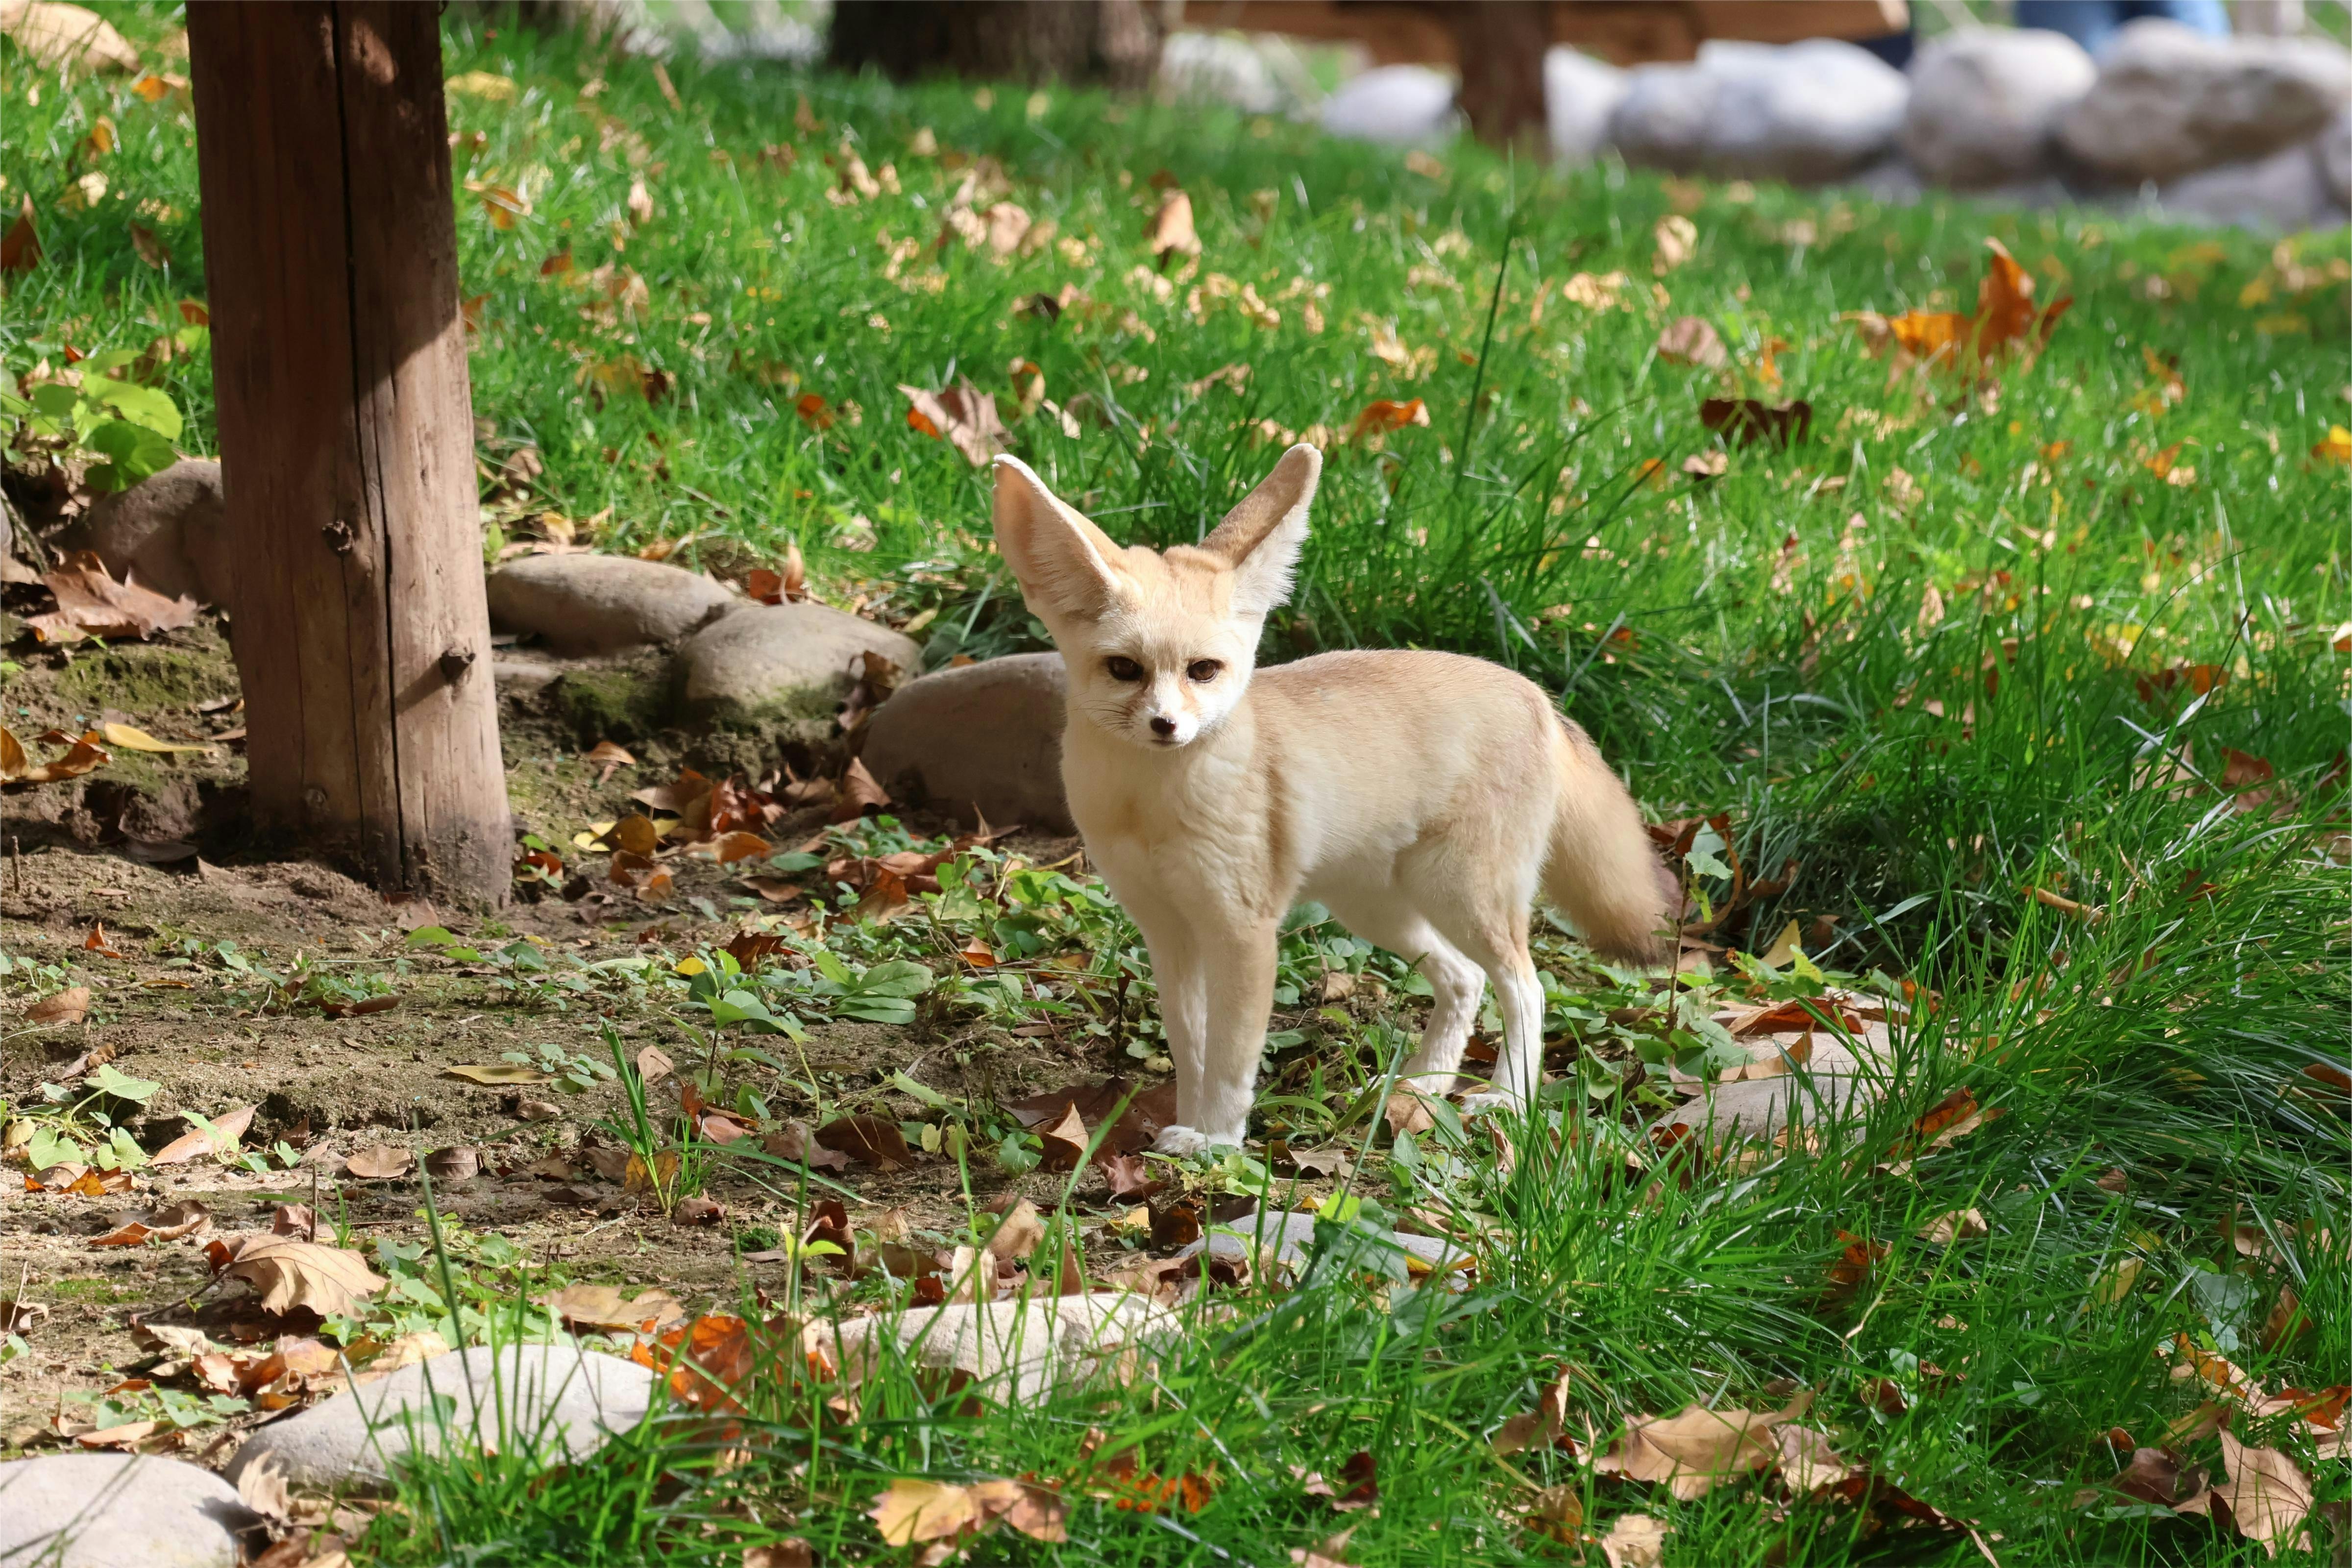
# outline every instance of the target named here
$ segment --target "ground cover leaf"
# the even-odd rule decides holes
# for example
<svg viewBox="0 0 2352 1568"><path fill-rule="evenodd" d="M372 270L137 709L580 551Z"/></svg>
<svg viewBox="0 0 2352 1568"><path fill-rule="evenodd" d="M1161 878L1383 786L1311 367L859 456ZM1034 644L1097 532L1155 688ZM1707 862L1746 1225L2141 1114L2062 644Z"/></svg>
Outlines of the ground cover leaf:
<svg viewBox="0 0 2352 1568"><path fill-rule="evenodd" d="M2263 1544L2267 1554L2274 1557L2282 1544L2299 1551L2305 1522L2315 1500L2311 1481L2287 1455L2274 1448L2249 1447L2225 1427L2219 1433L2228 1479L2211 1489L2212 1499L2226 1506L2230 1521L2240 1533Z"/></svg>
<svg viewBox="0 0 2352 1568"><path fill-rule="evenodd" d="M58 601L58 609L27 617L26 623L43 642L56 644L89 637L142 638L193 625L201 608L193 595L172 599L129 581L116 582L95 552L82 551L69 554L62 564L41 579Z"/></svg>
<svg viewBox="0 0 2352 1568"><path fill-rule="evenodd" d="M1116 1077L1097 1085L1055 1090L1003 1102L1003 1108L1033 1131L1059 1123L1074 1109L1087 1125L1098 1127L1116 1113L1118 1117L1098 1144L1099 1152L1135 1154L1151 1146L1164 1127L1175 1121L1174 1083L1164 1083L1137 1093L1130 1080Z"/></svg>
<svg viewBox="0 0 2352 1568"><path fill-rule="evenodd" d="M909 403L907 425L920 433L948 441L975 467L984 467L1009 447L1009 432L1000 420L993 398L980 392L967 380L960 385L935 392L902 384L898 388Z"/></svg>
<svg viewBox="0 0 2352 1568"><path fill-rule="evenodd" d="M1611 1568L1663 1568L1664 1540L1674 1528L1649 1515L1633 1513L1619 1516L1598 1542Z"/></svg>
<svg viewBox="0 0 2352 1568"><path fill-rule="evenodd" d="M443 1068L443 1076L455 1077L484 1086L517 1085L533 1085L550 1081L551 1075L524 1065L509 1063L453 1065Z"/></svg>
<svg viewBox="0 0 2352 1568"><path fill-rule="evenodd" d="M92 1247L139 1247L149 1241L168 1241L198 1235L210 1228L213 1216L207 1206L193 1199L184 1201L125 1222L90 1241Z"/></svg>
<svg viewBox="0 0 2352 1568"><path fill-rule="evenodd" d="M92 999L91 989L86 986L73 986L55 993L36 1002L26 1009L24 1016L27 1023L39 1026L61 1026L81 1024L87 1016Z"/></svg>
<svg viewBox="0 0 2352 1568"><path fill-rule="evenodd" d="M390 1180L405 1176L415 1169L415 1157L408 1150L379 1143L353 1153L345 1162L346 1173L362 1180Z"/></svg>
<svg viewBox="0 0 2352 1568"><path fill-rule="evenodd" d="M1623 1436L1593 1467L1602 1474L1622 1474L1630 1479L1666 1483L1676 1497L1687 1501L1702 1497L1720 1482L1769 1465L1780 1458L1772 1431L1799 1406L1778 1412L1755 1412L1736 1408L1713 1410L1693 1404L1673 1418L1637 1415L1627 1419Z"/></svg>
<svg viewBox="0 0 2352 1568"><path fill-rule="evenodd" d="M867 1114L837 1118L819 1128L814 1134L817 1143L852 1159L887 1171L911 1164L913 1156L897 1122Z"/></svg>

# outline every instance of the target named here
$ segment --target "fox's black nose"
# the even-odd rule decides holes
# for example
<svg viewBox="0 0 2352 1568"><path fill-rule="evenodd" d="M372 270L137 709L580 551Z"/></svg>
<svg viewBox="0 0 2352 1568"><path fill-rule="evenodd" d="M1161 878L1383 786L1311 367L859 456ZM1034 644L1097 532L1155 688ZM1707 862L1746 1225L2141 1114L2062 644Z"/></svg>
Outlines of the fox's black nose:
<svg viewBox="0 0 2352 1568"><path fill-rule="evenodd" d="M1153 716L1150 721L1151 729L1155 734L1165 737L1174 735L1177 727L1175 721L1171 718L1163 716Z"/></svg>

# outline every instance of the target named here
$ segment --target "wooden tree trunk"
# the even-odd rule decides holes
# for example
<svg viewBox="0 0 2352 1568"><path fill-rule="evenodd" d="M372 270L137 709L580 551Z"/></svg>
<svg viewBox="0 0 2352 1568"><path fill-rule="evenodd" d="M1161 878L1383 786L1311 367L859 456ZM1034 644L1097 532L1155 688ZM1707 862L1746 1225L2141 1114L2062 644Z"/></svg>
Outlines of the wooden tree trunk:
<svg viewBox="0 0 2352 1568"><path fill-rule="evenodd" d="M1548 127L1543 63L1551 41L1550 5L1544 0L1465 0L1439 8L1454 31L1462 81L1458 100L1476 136L1492 145L1546 138Z"/></svg>
<svg viewBox="0 0 2352 1568"><path fill-rule="evenodd" d="M495 901L506 896L512 849L493 692L436 6L387 0L199 0L187 7L221 452L236 567L231 633L245 694L252 809L263 831L356 864L379 885Z"/></svg>
<svg viewBox="0 0 2352 1568"><path fill-rule="evenodd" d="M1052 79L1138 89L1149 85L1157 68L1161 31L1145 0L836 0L830 23L828 63L852 72L872 67L898 81L946 74L979 79L1006 78L1031 82Z"/></svg>

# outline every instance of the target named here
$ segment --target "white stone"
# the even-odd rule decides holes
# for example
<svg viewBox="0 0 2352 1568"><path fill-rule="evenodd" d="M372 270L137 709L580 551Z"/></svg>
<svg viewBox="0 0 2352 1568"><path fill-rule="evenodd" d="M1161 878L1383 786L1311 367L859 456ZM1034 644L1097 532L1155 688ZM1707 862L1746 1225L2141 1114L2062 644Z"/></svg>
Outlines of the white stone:
<svg viewBox="0 0 2352 1568"><path fill-rule="evenodd" d="M115 576L134 575L138 583L169 597L193 596L202 603L226 605L232 588L232 555L226 534L221 464L209 459L184 459L121 491L104 497L57 542L63 550L94 550Z"/></svg>
<svg viewBox="0 0 2352 1568"><path fill-rule="evenodd" d="M1007 656L932 673L910 682L893 694L870 718L861 755L867 771L896 798L926 803L971 825L975 811L997 827L1022 825L1055 833L1075 832L1065 798L1061 772L1061 735L1066 718L1066 670L1060 653L1046 652Z"/></svg>
<svg viewBox="0 0 2352 1568"><path fill-rule="evenodd" d="M1174 1313L1138 1294L1109 1293L1018 1298L979 1306L967 1303L917 1309L895 1315L845 1319L837 1325L819 1323L803 1331L806 1344L830 1348L845 1381L856 1382L874 1374L896 1355L924 1368L965 1373L977 1383L1004 1384L999 1394L1029 1401L1055 1386L1080 1384L1099 1373L1123 1372L1131 1356L1148 1355L1179 1330Z"/></svg>
<svg viewBox="0 0 2352 1568"><path fill-rule="evenodd" d="M161 1457L77 1452L45 1455L0 1464L0 1566L19 1568L235 1568L242 1560L239 1537L250 1530L257 1548L266 1541L257 1531L262 1518L241 1500L233 1484L194 1464Z"/></svg>
<svg viewBox="0 0 2352 1568"><path fill-rule="evenodd" d="M1270 114L1285 107L1287 96L1261 51L1245 38L1228 34L1185 30L1169 34L1162 46L1157 73L1161 92L1173 100L1225 104L1247 113Z"/></svg>
<svg viewBox="0 0 2352 1568"><path fill-rule="evenodd" d="M2318 226L2334 208L2317 147L2312 142L2293 145L2261 160L2219 166L2187 175L2159 189L2158 203L2168 216L2275 232L2295 232Z"/></svg>
<svg viewBox="0 0 2352 1568"><path fill-rule="evenodd" d="M1545 58L1544 80L1549 136L1555 157L1563 163L1577 164L1591 161L1606 144L1610 117L1628 89L1625 70L1562 46L1549 50Z"/></svg>
<svg viewBox="0 0 2352 1568"><path fill-rule="evenodd" d="M838 705L855 685L861 668L858 656L870 652L889 659L904 673L919 666L919 647L898 632L827 606L804 602L740 608L694 635L679 647L677 661L679 700L685 715L699 721L782 731L793 738L814 742L829 735Z"/></svg>
<svg viewBox="0 0 2352 1568"><path fill-rule="evenodd" d="M2252 162L2315 134L2352 100L2352 54L2324 39L2245 37L2219 40L2164 19L2142 19L2124 26L2101 57L2098 80L2059 121L2058 141L2070 154L2098 174L2117 182L2163 181L2221 163Z"/></svg>
<svg viewBox="0 0 2352 1568"><path fill-rule="evenodd" d="M642 1420L654 1397L654 1373L629 1361L566 1344L485 1347L449 1352L361 1384L254 1432L224 1472L231 1482L267 1455L279 1460L293 1490L329 1491L346 1487L382 1488L397 1461L411 1453L445 1453L452 1441L467 1447L488 1443L507 1457L535 1450L550 1460L583 1458Z"/></svg>
<svg viewBox="0 0 2352 1568"><path fill-rule="evenodd" d="M1271 1251L1281 1262L1297 1268L1311 1258L1316 1245L1317 1215L1308 1213L1257 1211L1213 1227L1201 1239L1185 1247L1178 1256L1191 1258L1208 1251L1212 1256L1242 1257ZM1473 1257L1466 1249L1444 1238L1400 1232L1393 1234L1393 1252L1400 1258L1412 1258L1436 1272L1455 1268ZM1382 1238L1362 1236L1366 1245L1382 1247Z"/></svg>
<svg viewBox="0 0 2352 1568"><path fill-rule="evenodd" d="M2319 163L2333 204L2338 208L2352 207L2352 108L2348 108L2329 123L2316 140L2315 148Z"/></svg>
<svg viewBox="0 0 2352 1568"><path fill-rule="evenodd" d="M1345 82L1324 101L1319 117L1328 134L1402 145L1433 145L1451 138L1456 127L1454 82L1446 74L1418 65L1393 65L1365 71Z"/></svg>
<svg viewBox="0 0 2352 1568"><path fill-rule="evenodd" d="M1934 38L1922 47L1910 69L1912 89L1901 134L1901 146L1927 180L1964 188L1979 189L2030 179L2050 162L2052 139L2058 119L2090 89L2099 72L2088 53L2071 38L2052 30L1989 28L1966 28Z"/></svg>
<svg viewBox="0 0 2352 1568"><path fill-rule="evenodd" d="M487 583L489 615L498 630L538 635L552 651L568 656L596 656L685 638L741 603L727 587L703 575L665 563L595 553L547 553L522 556L493 571Z"/></svg>
<svg viewBox="0 0 2352 1568"><path fill-rule="evenodd" d="M1610 119L1610 136L1628 162L1724 175L1814 183L1843 177L1876 162L1890 150L1903 121L1909 91L1905 77L1866 51L1841 40L1815 39L1781 47L1722 40L1706 41L1694 64L1643 66L1629 73L1627 91Z"/></svg>

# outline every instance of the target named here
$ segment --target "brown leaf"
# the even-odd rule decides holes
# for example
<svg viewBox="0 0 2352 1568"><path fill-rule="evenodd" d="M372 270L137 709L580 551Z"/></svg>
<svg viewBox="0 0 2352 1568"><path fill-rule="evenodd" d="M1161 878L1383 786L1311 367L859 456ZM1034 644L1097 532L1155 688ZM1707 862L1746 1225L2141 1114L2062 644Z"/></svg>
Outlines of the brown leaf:
<svg viewBox="0 0 2352 1568"><path fill-rule="evenodd" d="M1112 1199L1123 1203L1138 1203L1154 1195L1167 1185L1166 1181L1152 1179L1146 1163L1139 1154L1099 1152L1094 1163L1102 1175ZM1076 1114L1074 1104L1070 1113Z"/></svg>
<svg viewBox="0 0 2352 1568"><path fill-rule="evenodd" d="M0 729L0 783L44 784L79 776L110 762L110 756L100 744L101 737L97 731L89 731L78 738L58 737L69 741L68 752L40 765L30 763L21 742L12 734Z"/></svg>
<svg viewBox="0 0 2352 1568"><path fill-rule="evenodd" d="M2134 1449L2130 1462L2111 1484L2117 1490L2140 1500L2168 1508L2177 1508L2192 1500L2207 1491L2205 1468L2189 1466L2179 1454L2168 1448L2143 1447Z"/></svg>
<svg viewBox="0 0 2352 1568"><path fill-rule="evenodd" d="M1346 1461L1335 1483L1312 1471L1303 1479L1306 1495L1328 1499L1336 1511L1354 1511L1375 1507L1379 1495L1374 1458L1369 1451L1358 1451Z"/></svg>
<svg viewBox="0 0 2352 1568"><path fill-rule="evenodd" d="M43 253L35 222L36 208L32 196L28 193L23 196L16 219L0 237L0 275L28 272L41 261Z"/></svg>
<svg viewBox="0 0 2352 1568"><path fill-rule="evenodd" d="M1384 1117L1393 1135L1418 1134L1432 1131L1436 1126L1428 1099L1413 1090L1400 1087L1392 1089L1383 1109Z"/></svg>
<svg viewBox="0 0 2352 1568"><path fill-rule="evenodd" d="M62 565L42 577L59 605L56 611L27 617L26 623L45 643L69 642L87 636L143 637L192 625L201 608L193 595L173 600L133 583L114 581L95 552L80 551L68 555Z"/></svg>
<svg viewBox="0 0 2352 1568"><path fill-rule="evenodd" d="M889 795L873 777L860 759L853 758L845 769L837 787L837 803L828 819L833 825L852 822L870 810L882 810L891 804Z"/></svg>
<svg viewBox="0 0 2352 1568"><path fill-rule="evenodd" d="M955 1540L980 1529L982 1512L968 1489L953 1484L918 1479L901 1479L877 1496L874 1506L866 1510L887 1545L906 1546L931 1541Z"/></svg>
<svg viewBox="0 0 2352 1568"><path fill-rule="evenodd" d="M1972 1207L1963 1210L1955 1210L1936 1216L1916 1230L1918 1237L1937 1245L1948 1247L1957 1241L1982 1238L1990 1233L1981 1211Z"/></svg>
<svg viewBox="0 0 2352 1568"><path fill-rule="evenodd" d="M201 1234L211 1227L212 1215L203 1203L186 1200L122 1224L89 1243L94 1247L136 1247L152 1240L167 1241Z"/></svg>
<svg viewBox="0 0 2352 1568"><path fill-rule="evenodd" d="M998 1521L1032 1538L1049 1542L1066 1542L1069 1503L1046 1487L1023 1479L993 1479L978 1483L969 1489L977 1510L985 1517Z"/></svg>
<svg viewBox="0 0 2352 1568"><path fill-rule="evenodd" d="M2226 1427L2219 1432L2228 1479L2211 1489L2214 1499L2227 1505L2230 1521L2242 1535L2263 1544L2268 1554L2275 1556L2281 1543L2298 1551L2305 1522L2315 1499L2311 1482L2290 1458L2277 1449L2249 1447Z"/></svg>
<svg viewBox="0 0 2352 1568"><path fill-rule="evenodd" d="M819 1145L840 1152L851 1159L887 1171L911 1164L913 1156L897 1122L871 1115L853 1115L835 1119L818 1129L814 1136Z"/></svg>
<svg viewBox="0 0 2352 1568"><path fill-rule="evenodd" d="M467 1146L452 1146L436 1150L426 1156L424 1162L425 1171L436 1181L460 1182L472 1180L479 1173L481 1162L479 1150Z"/></svg>
<svg viewBox="0 0 2352 1568"><path fill-rule="evenodd" d="M1801 1496L1843 1481L1855 1468L1836 1454L1827 1435L1792 1425L1781 1425L1773 1434L1780 1451L1780 1475L1792 1491Z"/></svg>
<svg viewBox="0 0 2352 1568"><path fill-rule="evenodd" d="M408 1150L380 1143L357 1152L346 1160L345 1170L348 1174L362 1180L388 1180L404 1177L415 1169L415 1158Z"/></svg>
<svg viewBox="0 0 2352 1568"><path fill-rule="evenodd" d="M323 1244L275 1235L241 1237L236 1244L215 1240L207 1249L219 1273L248 1282L259 1295L258 1305L264 1312L283 1313L305 1307L323 1317L352 1315L358 1302L385 1288L389 1281L373 1274L360 1254Z"/></svg>
<svg viewBox="0 0 2352 1568"><path fill-rule="evenodd" d="M1802 443L1809 437L1813 410L1809 401L1800 399L1780 405L1769 405L1757 399L1712 397L1703 400L1700 409L1701 423L1709 430L1722 435L1728 442L1744 446L1766 439L1783 446Z"/></svg>
<svg viewBox="0 0 2352 1568"><path fill-rule="evenodd" d="M1370 402L1359 413L1351 428L1350 438L1360 440L1369 436L1381 435L1409 426L1427 427L1431 423L1430 415L1423 399L1415 398L1405 401L1381 399Z"/></svg>
<svg viewBox="0 0 2352 1568"><path fill-rule="evenodd" d="M667 784L650 785L631 793L630 800L666 816L686 817L696 803L708 797L715 787L710 780L691 768L682 770L676 780ZM648 855L653 850L623 840L619 836L630 819L625 819L605 835L608 842Z"/></svg>
<svg viewBox="0 0 2352 1568"><path fill-rule="evenodd" d="M767 1135L762 1142L762 1151L777 1159L795 1163L805 1163L813 1169L846 1170L849 1161L848 1156L835 1149L824 1147L815 1142L806 1124L796 1121L787 1122L779 1130Z"/></svg>
<svg viewBox="0 0 2352 1568"><path fill-rule="evenodd" d="M681 1198L672 1210L671 1218L673 1223L681 1226L716 1225L724 1220L726 1213L724 1205L707 1196L697 1194Z"/></svg>
<svg viewBox="0 0 2352 1568"><path fill-rule="evenodd" d="M1202 247L1195 227L1191 198L1181 188L1171 188L1164 193L1160 204L1146 224L1146 240L1153 257L1165 270L1171 257L1199 257Z"/></svg>
<svg viewBox="0 0 2352 1568"><path fill-rule="evenodd" d="M1094 1086L1059 1089L1003 1102L1003 1108L1031 1131L1059 1124L1072 1108L1092 1127L1117 1117L1097 1147L1102 1153L1136 1153L1151 1146L1161 1130L1176 1121L1174 1085L1171 1081L1138 1092L1130 1080L1116 1078Z"/></svg>
<svg viewBox="0 0 2352 1568"><path fill-rule="evenodd" d="M1705 1496L1717 1482L1761 1468L1779 1458L1772 1432L1791 1412L1753 1412L1736 1408L1714 1410L1692 1404L1675 1418L1636 1415L1628 1418L1623 1437L1594 1465L1597 1471L1640 1480L1666 1482L1675 1496L1686 1501Z"/></svg>
<svg viewBox="0 0 2352 1568"><path fill-rule="evenodd" d="M1089 1138L1087 1129L1074 1102L1054 1125L1039 1131L1043 1144L1043 1166L1049 1171L1075 1170L1085 1153Z"/></svg>
<svg viewBox="0 0 2352 1568"><path fill-rule="evenodd" d="M1686 216L1675 213L1661 218L1654 228L1653 274L1662 277L1691 259L1698 244L1698 232L1695 224Z"/></svg>
<svg viewBox="0 0 2352 1568"><path fill-rule="evenodd" d="M957 386L933 392L902 384L898 388L910 404L906 424L911 428L934 437L946 439L975 467L985 467L1009 447L1009 434L1000 419L992 396L982 393L967 380Z"/></svg>
<svg viewBox="0 0 2352 1568"><path fill-rule="evenodd" d="M602 740L581 758L583 763L600 769L597 784L604 784L618 768L635 765L636 758L624 748L608 739Z"/></svg>
<svg viewBox="0 0 2352 1568"><path fill-rule="evenodd" d="M91 1003L92 992L89 986L75 986L55 993L26 1008L24 1016L27 1023L38 1026L57 1026L78 1025L85 1020Z"/></svg>
<svg viewBox="0 0 2352 1568"><path fill-rule="evenodd" d="M1650 1516L1635 1513L1619 1516L1599 1542L1610 1568L1663 1568L1664 1538L1674 1528Z"/></svg>
<svg viewBox="0 0 2352 1568"><path fill-rule="evenodd" d="M1677 318L1662 330L1655 343L1659 357L1672 363L1707 369L1720 369L1728 363L1728 355L1716 328L1704 318L1686 316Z"/></svg>
<svg viewBox="0 0 2352 1568"><path fill-rule="evenodd" d="M1017 1262L1030 1258L1045 1240L1046 1227L1035 1206L1027 1198L1021 1198L1010 1207L985 1245L987 1255L1005 1262Z"/></svg>

